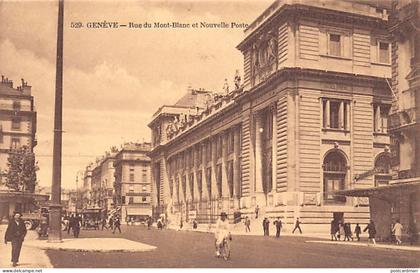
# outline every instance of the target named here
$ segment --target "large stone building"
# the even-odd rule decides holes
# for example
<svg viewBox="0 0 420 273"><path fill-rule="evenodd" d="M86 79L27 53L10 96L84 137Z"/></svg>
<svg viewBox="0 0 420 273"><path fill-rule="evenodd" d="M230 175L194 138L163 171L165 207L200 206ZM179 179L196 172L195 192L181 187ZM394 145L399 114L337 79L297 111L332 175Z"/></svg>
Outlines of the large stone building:
<svg viewBox="0 0 420 273"><path fill-rule="evenodd" d="M8 168L7 164L10 151L27 145L32 151L37 144L35 135L36 133L36 113L34 103L34 99L31 93L31 87L22 79L21 85L16 88L13 87L13 82L2 76L0 84L0 169L1 177L3 177Z"/></svg>
<svg viewBox="0 0 420 273"><path fill-rule="evenodd" d="M393 1L392 10L390 17L390 32L392 36L392 87L395 97L392 106L390 119L391 147L391 161L393 178L388 186L346 191L345 194L349 196L356 196L369 197L372 219L377 223L378 237L382 239L389 239L391 235L390 226L398 219L404 227L403 232L404 241L408 239L415 241L420 229L420 128L419 122L420 118L420 4L418 0L408 1Z"/></svg>
<svg viewBox="0 0 420 273"><path fill-rule="evenodd" d="M29 147L32 152L37 143L35 135L36 133L36 113L34 103L34 99L31 93L31 87L22 79L21 87L13 88L13 82L1 75L0 90L0 219L5 218L12 214L14 210L25 211L33 208L34 201L46 200L47 196L38 194L17 192L12 191L4 186L4 184L8 169L8 159L10 152L23 146Z"/></svg>
<svg viewBox="0 0 420 273"><path fill-rule="evenodd" d="M367 198L344 198L333 193L338 190L369 187L378 184L387 184L389 179L389 140L387 122L392 100L392 94L387 81L391 76L391 46L387 28L388 15L386 10L359 3L340 1L311 1L277 0L245 30L245 39L237 46L244 56L244 81L242 86L222 96L214 96L201 112L193 103L183 109L165 106L155 115L150 125L154 141L151 154L155 205L165 208L173 219L195 217L201 222L214 221L222 209L232 216L236 212L252 214L258 205L262 214L268 217L282 217L287 229L300 216L306 230L322 230L328 233L331 219L345 217L346 221L365 223L370 218Z"/></svg>
<svg viewBox="0 0 420 273"><path fill-rule="evenodd" d="M145 220L146 217L152 215L151 196L150 163L150 159L147 155L151 148L151 143L126 143L115 155L114 165L115 171L114 170L115 181L114 188L115 192L114 197L114 202L115 206L121 209L121 216L122 221L127 221L131 220L136 222Z"/></svg>

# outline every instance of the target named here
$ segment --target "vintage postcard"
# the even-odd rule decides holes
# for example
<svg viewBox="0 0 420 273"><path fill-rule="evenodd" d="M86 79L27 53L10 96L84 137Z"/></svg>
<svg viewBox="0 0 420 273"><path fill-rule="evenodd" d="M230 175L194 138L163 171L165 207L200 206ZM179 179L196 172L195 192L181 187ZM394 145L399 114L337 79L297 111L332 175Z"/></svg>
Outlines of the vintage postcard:
<svg viewBox="0 0 420 273"><path fill-rule="evenodd" d="M203 1L183 0L53 0L25 1L0 0L0 236L0 268L5 272L37 272L78 268L100 269L173 268L220 268L343 269L382 270L386 272L418 272L420 265L420 2L416 0L212 0Z"/></svg>

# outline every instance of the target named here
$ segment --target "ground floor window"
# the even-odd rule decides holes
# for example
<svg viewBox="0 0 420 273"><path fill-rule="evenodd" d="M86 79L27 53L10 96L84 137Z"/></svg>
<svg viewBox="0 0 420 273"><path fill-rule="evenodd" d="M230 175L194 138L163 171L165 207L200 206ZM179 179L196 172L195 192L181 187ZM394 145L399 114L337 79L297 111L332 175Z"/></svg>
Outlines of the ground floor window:
<svg viewBox="0 0 420 273"><path fill-rule="evenodd" d="M323 167L324 177L324 188L323 186L324 194L324 201L331 202L345 202L345 197L337 194L334 192L345 189L345 183L347 168L346 160L342 154L337 151L333 151L328 154L325 158Z"/></svg>

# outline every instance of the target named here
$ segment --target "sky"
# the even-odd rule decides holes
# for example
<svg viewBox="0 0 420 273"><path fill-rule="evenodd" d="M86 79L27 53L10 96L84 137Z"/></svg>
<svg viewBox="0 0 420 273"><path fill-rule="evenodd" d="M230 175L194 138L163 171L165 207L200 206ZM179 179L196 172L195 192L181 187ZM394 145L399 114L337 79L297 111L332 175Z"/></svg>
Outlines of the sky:
<svg viewBox="0 0 420 273"><path fill-rule="evenodd" d="M147 126L154 112L163 104L174 104L187 90L188 86L210 90L221 91L225 77L233 87L233 79L236 69L243 70L243 58L241 52L235 48L244 37L243 28L161 28L135 29L121 28L115 29L87 28L88 22L117 22L122 25L131 22L138 24L176 22L192 24L198 22L214 23L227 22L230 26L232 22L249 24L272 3L267 0L217 0L199 1L186 0L146 1L77 1L65 0L64 14L63 152L62 165L62 188L76 188L76 178L87 165L113 146L119 147L125 142L135 142L150 141L151 133ZM56 41L58 1L0 1L0 73L13 80L16 88L23 77L31 86L37 113L37 133L38 145L34 148L40 170L37 174L39 186L51 186L52 166ZM72 23L82 22L84 28L72 28Z"/></svg>

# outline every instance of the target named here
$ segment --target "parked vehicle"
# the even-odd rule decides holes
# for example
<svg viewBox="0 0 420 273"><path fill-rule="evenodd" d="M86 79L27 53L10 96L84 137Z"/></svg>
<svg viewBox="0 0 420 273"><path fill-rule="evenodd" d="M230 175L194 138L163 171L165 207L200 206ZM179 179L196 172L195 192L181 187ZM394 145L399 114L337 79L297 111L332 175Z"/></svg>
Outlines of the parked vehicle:
<svg viewBox="0 0 420 273"><path fill-rule="evenodd" d="M22 213L22 219L24 222L28 230L32 230L40 226L41 222L46 221L48 221L49 214L49 210L48 207L40 207L39 209L32 212L26 212Z"/></svg>

